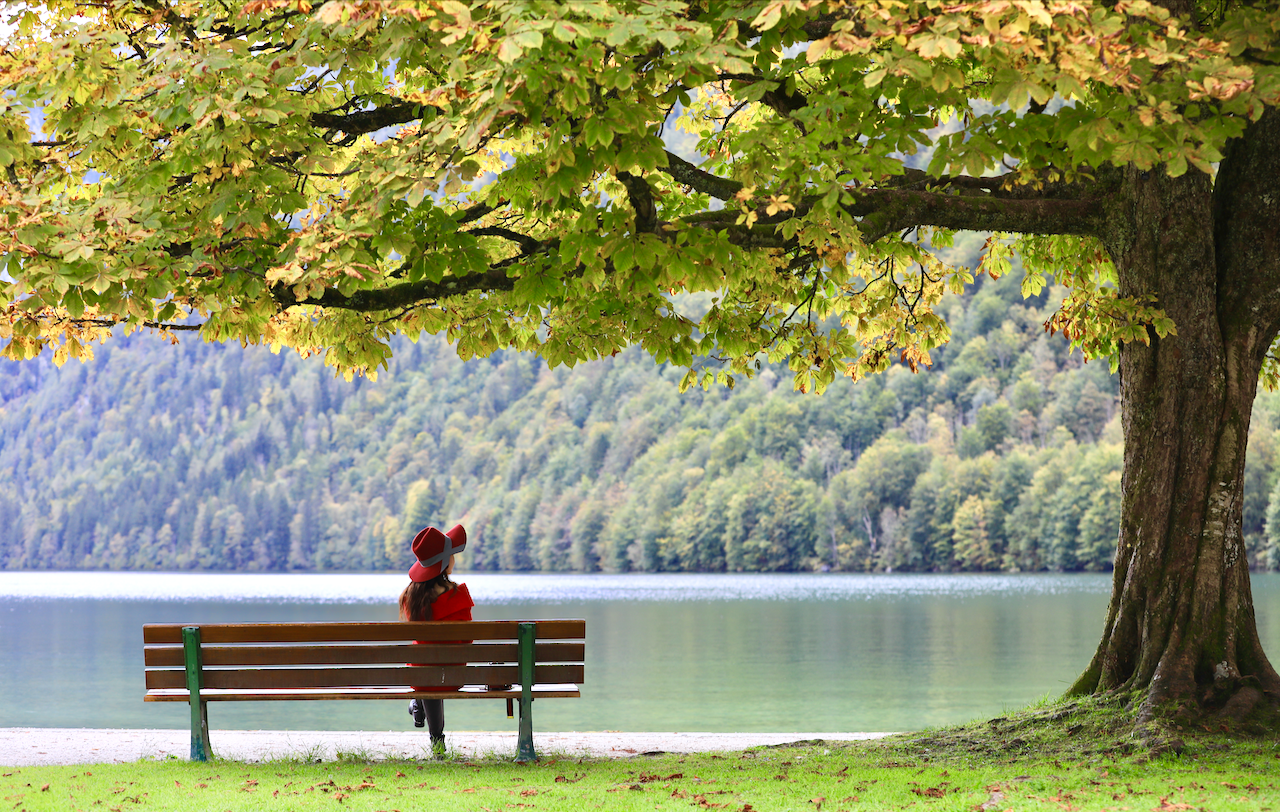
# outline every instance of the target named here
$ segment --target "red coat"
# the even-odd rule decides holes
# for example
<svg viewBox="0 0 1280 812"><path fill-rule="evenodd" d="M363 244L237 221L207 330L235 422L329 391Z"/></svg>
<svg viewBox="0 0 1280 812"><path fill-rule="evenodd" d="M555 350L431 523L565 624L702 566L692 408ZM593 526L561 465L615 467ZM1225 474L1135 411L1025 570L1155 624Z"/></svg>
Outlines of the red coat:
<svg viewBox="0 0 1280 812"><path fill-rule="evenodd" d="M441 594L431 605L432 621L471 621L473 602L466 584L457 584L456 588ZM429 687L411 686L416 691L450 691L457 690L459 686L435 686ZM420 644L427 644L449 642L468 644L473 641L421 641L415 641Z"/></svg>

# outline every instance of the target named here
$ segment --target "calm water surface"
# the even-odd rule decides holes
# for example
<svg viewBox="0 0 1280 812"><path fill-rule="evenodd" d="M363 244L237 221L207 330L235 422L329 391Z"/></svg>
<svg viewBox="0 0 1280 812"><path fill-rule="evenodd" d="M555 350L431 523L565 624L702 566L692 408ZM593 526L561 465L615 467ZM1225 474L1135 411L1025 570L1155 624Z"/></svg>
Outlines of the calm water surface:
<svg viewBox="0 0 1280 812"><path fill-rule="evenodd" d="M1086 665L1099 638L1110 587L1110 575L578 575L462 574L478 604L476 619L579 617L588 620L587 671L581 699L545 700L535 705L535 730L728 731L868 731L903 730L986 717L1065 689ZM404 576L335 574L274 575L125 573L4 573L0 573L0 726L186 727L190 716L182 703L143 703L141 625L152 622L392 620ZM214 729L410 729L411 723L402 702L211 703L210 722ZM1280 657L1280 575L1265 574L1252 579L1260 632L1267 649ZM457 701L446 704L447 724L454 730L515 730L500 703Z"/></svg>

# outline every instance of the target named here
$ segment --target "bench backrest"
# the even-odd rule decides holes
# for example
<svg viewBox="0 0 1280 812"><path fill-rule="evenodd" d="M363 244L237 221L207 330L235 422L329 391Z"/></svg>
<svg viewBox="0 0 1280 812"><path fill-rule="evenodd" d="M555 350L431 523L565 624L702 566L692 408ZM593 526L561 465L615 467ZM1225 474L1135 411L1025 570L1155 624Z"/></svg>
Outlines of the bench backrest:
<svg viewBox="0 0 1280 812"><path fill-rule="evenodd" d="M520 684L516 621L422 622L275 623L231 624L150 624L143 627L147 691L164 691L187 688L183 627L199 626L203 689L260 690L371 688ZM584 682L585 620L536 620L533 681L542 685Z"/></svg>

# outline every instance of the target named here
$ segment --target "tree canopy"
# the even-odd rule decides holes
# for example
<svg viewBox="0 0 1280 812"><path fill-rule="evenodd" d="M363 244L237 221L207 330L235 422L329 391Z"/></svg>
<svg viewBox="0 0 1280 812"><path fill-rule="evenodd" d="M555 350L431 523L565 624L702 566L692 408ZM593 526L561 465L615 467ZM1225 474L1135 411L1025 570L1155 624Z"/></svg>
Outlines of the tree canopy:
<svg viewBox="0 0 1280 812"><path fill-rule="evenodd" d="M1020 255L1026 293L1055 280L1071 292L1049 323L1091 355L1111 357L1119 373L1125 442L1114 589L1099 650L1072 692L1143 691L1144 717L1195 707L1241 718L1259 705L1280 710L1280 679L1257 638L1243 530L1245 452L1257 383L1280 378L1273 346L1280 328L1280 7L1275 0L982 0L823 0L343 1L53 0L10 7L15 34L0 53L0 212L8 300L0 330L9 358L78 357L117 326L297 348L351 374L385 365L392 335L444 332L464 359L506 347L538 353L553 365L606 357L629 345L688 369L681 385L729 383L764 360L786 361L803 392L902 363L918 368L950 334L937 306L981 270L999 276ZM959 230L992 233L978 268L951 266L925 247L945 247ZM985 506L965 502L954 521L966 560L982 561ZM709 294L711 306L692 317L680 294Z"/></svg>
<svg viewBox="0 0 1280 812"><path fill-rule="evenodd" d="M1280 96L1276 15L1269 4L1211 4L1188 22L1156 4L990 0L975 3L819 0L312 2L307 0L58 2L11 6L16 31L0 56L0 166L8 299L0 329L8 357L22 359L53 346L57 359L84 356L116 323L296 348L350 372L384 365L391 334L446 331L464 358L506 347L537 351L553 365L603 357L631 344L695 370L685 384L749 371L759 353L790 360L798 388L821 389L837 375L861 376L897 359L922 364L949 333L934 306L979 270L1002 273L1011 249L1025 260L1029 293L1055 278L1074 291L1053 323L1095 355L1115 354L1116 343L1176 329L1143 295L1121 297L1098 237L1109 227L1114 165L1212 173L1226 143ZM979 269L948 266L921 245L945 245L960 228L997 232ZM698 320L682 315L671 294L712 290L717 302Z"/></svg>

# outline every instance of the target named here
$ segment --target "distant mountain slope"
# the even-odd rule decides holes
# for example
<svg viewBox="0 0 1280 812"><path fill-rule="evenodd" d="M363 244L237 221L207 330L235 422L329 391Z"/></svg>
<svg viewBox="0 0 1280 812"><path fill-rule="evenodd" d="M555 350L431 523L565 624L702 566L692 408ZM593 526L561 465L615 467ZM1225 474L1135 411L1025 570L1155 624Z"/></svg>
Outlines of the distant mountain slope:
<svg viewBox="0 0 1280 812"><path fill-rule="evenodd" d="M465 565L488 570L1100 570L1110 567L1117 525L1122 454L1115 381L1103 363L1085 363L1042 329L1044 300L1021 300L1014 278L976 286L952 304L953 340L924 374L898 368L856 385L840 380L821 398L793 393L786 369L769 368L733 389L676 393L679 371L655 364L636 350L570 371L509 353L463 364L441 338L397 342L391 370L376 382L335 380L321 364L260 349L186 342L176 347L143 336L114 342L90 364L4 363L0 392L0 566L13 569L79 568L283 570L401 569L408 565L410 536L423 524L465 521L471 536ZM1262 568L1280 567L1280 544L1266 533L1268 515L1280 513L1275 461L1278 399L1265 394L1256 412L1244 519L1251 559Z"/></svg>

